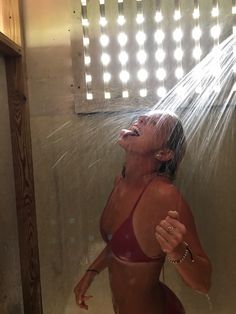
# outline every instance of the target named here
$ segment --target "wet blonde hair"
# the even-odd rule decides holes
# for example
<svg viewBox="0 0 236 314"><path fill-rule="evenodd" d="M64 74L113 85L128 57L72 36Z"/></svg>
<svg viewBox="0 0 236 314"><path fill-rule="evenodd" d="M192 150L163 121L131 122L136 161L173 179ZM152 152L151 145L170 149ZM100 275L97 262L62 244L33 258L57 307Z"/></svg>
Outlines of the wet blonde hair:
<svg viewBox="0 0 236 314"><path fill-rule="evenodd" d="M161 114L164 118L162 124L165 128L166 133L167 135L167 139L164 144L162 148L167 148L171 150L174 154L173 158L167 161L161 162L161 166L157 169L157 173L168 177L173 180L176 176L177 169L184 156L186 149L186 140L184 130L181 122L178 116L174 113L167 111L157 111L152 113L159 115Z"/></svg>

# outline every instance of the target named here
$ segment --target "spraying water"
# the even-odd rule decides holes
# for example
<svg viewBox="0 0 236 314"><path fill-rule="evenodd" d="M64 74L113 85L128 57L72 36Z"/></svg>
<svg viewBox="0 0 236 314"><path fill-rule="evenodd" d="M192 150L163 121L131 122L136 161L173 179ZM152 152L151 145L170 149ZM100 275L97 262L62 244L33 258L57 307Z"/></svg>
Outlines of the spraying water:
<svg viewBox="0 0 236 314"><path fill-rule="evenodd" d="M166 110L174 112L180 117L184 127L187 139L188 145L196 145L195 150L198 156L206 155L208 162L208 169L213 166L225 135L228 126L235 108L236 98L235 93L236 89L234 68L235 70L235 36L231 35L226 40L216 47L175 86L160 102L153 106L152 110ZM194 171L194 166L191 170Z"/></svg>
<svg viewBox="0 0 236 314"><path fill-rule="evenodd" d="M84 157L87 162L89 155L91 160L88 164L88 169L92 167L102 160L103 154L109 153L106 146L111 146L110 143L116 144L119 131L128 125L135 118L139 115L151 110L166 110L174 112L180 117L184 127L187 139L188 145L194 147L190 150L197 150L197 156L206 156L208 163L208 167L213 166L235 107L235 75L234 71L235 57L235 36L231 35L224 41L216 47L197 65L181 80L171 89L167 95L151 108L140 110L128 111L124 111L116 113L101 113L96 115L101 121L102 130L101 131L103 141L98 141L95 135L98 131L98 127L97 122L88 115L84 122L83 132L87 133L85 142L83 145L87 146L87 153ZM71 121L68 121L47 136L47 140L54 141L53 143L57 143L57 138L65 127L69 127L70 141L66 142L65 151L59 152L55 162L53 163L52 168L57 167L62 160L66 163L63 166L70 164L70 160L78 156L81 144L81 137ZM148 104L157 97L151 94L147 100ZM133 103L135 109L135 99L130 98L130 102ZM195 168L193 164L191 171L193 172Z"/></svg>
<svg viewBox="0 0 236 314"><path fill-rule="evenodd" d="M183 124L187 139L188 145L192 147L191 151L196 151L196 160L203 156L207 159L208 167L208 172L205 176L209 176L209 171L213 170L217 157L220 148L235 108L236 98L235 93L236 89L234 68L235 70L235 36L231 35L226 40L216 47L176 85L171 89L167 95L151 108L151 110L166 110L174 112L180 117ZM125 123L129 123L136 116L141 112L126 113L112 117L112 121L116 124L114 131L110 135L109 140L115 142L120 129L123 128ZM191 169L193 173L196 169L194 166ZM108 118L106 123L110 123ZM146 109L141 113L145 113Z"/></svg>
<svg viewBox="0 0 236 314"><path fill-rule="evenodd" d="M139 111L115 113L100 113L95 120L88 116L83 118L83 124L81 128L86 135L78 133L77 123L65 122L58 128L52 131L47 137L49 146L53 143L57 144L63 141L63 152L59 148L52 165L53 172L58 167L63 167L66 174L66 168L70 163L75 164L78 162L86 166L85 177L80 173L80 180L89 186L94 179L94 174L93 167L101 163L105 154L109 154L108 148L117 142L117 137L121 129L127 126L134 117L147 111L159 109L172 111L179 115L184 126L187 139L188 145L193 145L191 151L197 151L193 163L203 154L207 162L207 169L206 176L209 176L209 171L214 169L216 158L223 141L235 108L235 82L234 71L235 57L234 53L235 39L233 35L229 37L209 54L189 73L162 99L150 109L150 108ZM190 170L189 179L197 168L193 165ZM131 99L131 102L135 103L135 99ZM98 120L101 129L98 128ZM66 138L67 132L68 128L68 138Z"/></svg>
<svg viewBox="0 0 236 314"><path fill-rule="evenodd" d="M233 112L235 97L234 67L235 59L234 51L235 43L235 39L233 35L225 40L222 44L216 47L189 73L171 90L165 98L156 105L153 109L167 109L175 112L180 115L190 144L193 139L196 135L197 130L207 121L207 124L204 138L198 144L198 150L199 154L203 154L210 143L215 149L212 159L213 162L221 143L226 129Z"/></svg>
<svg viewBox="0 0 236 314"><path fill-rule="evenodd" d="M216 47L190 72L170 91L166 97L153 107L153 109L161 109L173 111L179 115L183 124L187 138L188 145L195 145L194 149L199 157L204 155L207 159L208 169L213 170L213 166L225 135L228 126L235 108L235 102L236 98L235 93L236 89L234 68L235 70L235 37L232 35ZM194 171L194 166L191 170Z"/></svg>

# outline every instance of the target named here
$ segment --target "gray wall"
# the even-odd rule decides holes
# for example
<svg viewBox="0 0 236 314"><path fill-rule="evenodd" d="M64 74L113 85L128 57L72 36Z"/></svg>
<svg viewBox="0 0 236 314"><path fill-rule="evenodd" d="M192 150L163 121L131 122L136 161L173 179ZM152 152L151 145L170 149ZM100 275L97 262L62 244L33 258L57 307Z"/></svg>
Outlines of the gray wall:
<svg viewBox="0 0 236 314"><path fill-rule="evenodd" d="M74 98L73 89L74 81L72 65L72 58L70 29L72 21L73 1L41 1L40 6L35 2L24 0L27 58L33 150L37 214L44 314L65 314L82 313L75 305L72 289L85 269L104 245L99 234L99 218L109 192L112 186L114 176L119 170L122 163L122 152L114 145L115 134L119 127L125 125L129 118L102 114L79 116L74 115ZM234 225L236 194L234 181L235 169L234 157L236 152L234 124L236 119L234 115L225 137L215 165L210 167L204 157L197 154L196 146L192 144L181 169L178 184L192 207L202 242L212 260L214 269L213 284L210 294L215 314L234 314L236 304L234 296L236 281L236 273L234 269L234 261L236 254L234 247L234 238L236 234ZM171 268L167 265L166 279L181 298L189 314L205 314L211 312L206 297L198 294L185 287ZM90 293L94 296L90 303L89 314L112 314L111 303L106 271L94 283Z"/></svg>
<svg viewBox="0 0 236 314"><path fill-rule="evenodd" d="M20 272L19 253L17 228L16 215L15 192L14 183L11 142L9 116L7 94L6 83L5 66L3 57L0 54L0 105L1 109L0 120L0 314L18 314L23 313L21 282Z"/></svg>

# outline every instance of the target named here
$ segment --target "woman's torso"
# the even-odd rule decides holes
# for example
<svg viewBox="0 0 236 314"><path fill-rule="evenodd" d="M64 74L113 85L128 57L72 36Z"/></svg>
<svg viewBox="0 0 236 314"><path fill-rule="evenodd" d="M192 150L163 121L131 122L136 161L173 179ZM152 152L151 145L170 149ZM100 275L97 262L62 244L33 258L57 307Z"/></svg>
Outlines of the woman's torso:
<svg viewBox="0 0 236 314"><path fill-rule="evenodd" d="M156 178L152 178L142 184L136 185L129 184L120 178L108 201L101 218L101 230L107 241L111 247L111 254L109 262L109 267L110 283L113 296L114 308L119 307L119 314L138 314L144 313L144 307L146 314L168 313L163 310L164 306L163 290L159 283L159 277L164 261L164 256L158 243L155 238L155 227L160 220L164 218L165 213L158 209L158 204L153 204L154 199L152 198L153 188L169 184L165 179ZM130 256L125 261L122 256L122 245L125 241L124 236L121 232L126 232L129 237L133 239L127 242L130 246Z"/></svg>

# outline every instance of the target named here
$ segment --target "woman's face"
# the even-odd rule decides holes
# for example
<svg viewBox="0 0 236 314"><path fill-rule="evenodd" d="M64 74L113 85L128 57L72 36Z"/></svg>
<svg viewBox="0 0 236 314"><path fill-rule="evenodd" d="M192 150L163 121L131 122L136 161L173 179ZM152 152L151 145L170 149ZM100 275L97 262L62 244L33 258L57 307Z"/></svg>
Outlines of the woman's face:
<svg viewBox="0 0 236 314"><path fill-rule="evenodd" d="M168 121L170 118L169 116L162 113L157 113L153 114L149 114L140 116L136 121L132 123L129 129L123 129L120 134L118 141L119 145L127 151L143 155L152 155L164 146L167 140L168 133Z"/></svg>

